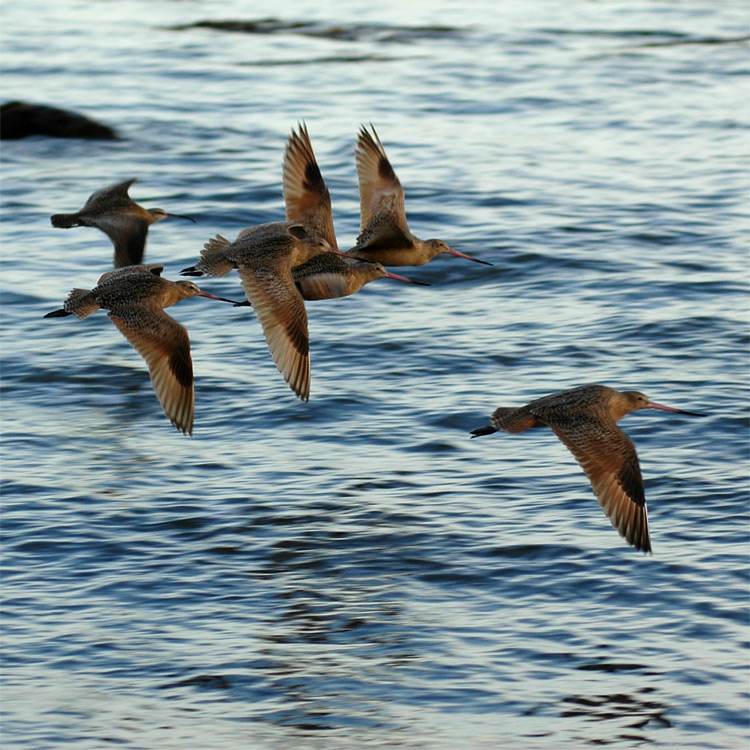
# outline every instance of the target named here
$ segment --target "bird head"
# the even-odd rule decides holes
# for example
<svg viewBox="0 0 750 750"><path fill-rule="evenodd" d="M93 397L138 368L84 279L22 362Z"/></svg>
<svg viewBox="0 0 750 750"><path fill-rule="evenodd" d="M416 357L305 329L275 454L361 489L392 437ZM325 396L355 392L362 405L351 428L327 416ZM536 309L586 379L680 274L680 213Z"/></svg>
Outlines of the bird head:
<svg viewBox="0 0 750 750"><path fill-rule="evenodd" d="M462 258L487 265L492 265L491 263L479 259L456 250L449 246L444 240L438 239L430 239L425 241L425 246L427 250L429 257L432 258L440 254L447 253Z"/></svg>
<svg viewBox="0 0 750 750"><path fill-rule="evenodd" d="M705 414L697 413L666 406L652 401L643 393L636 391L625 391L623 392L614 392L617 394L610 403L610 408L616 421L622 416L636 410L651 408L669 412L689 415L694 416L705 416ZM619 413L620 416L615 416Z"/></svg>

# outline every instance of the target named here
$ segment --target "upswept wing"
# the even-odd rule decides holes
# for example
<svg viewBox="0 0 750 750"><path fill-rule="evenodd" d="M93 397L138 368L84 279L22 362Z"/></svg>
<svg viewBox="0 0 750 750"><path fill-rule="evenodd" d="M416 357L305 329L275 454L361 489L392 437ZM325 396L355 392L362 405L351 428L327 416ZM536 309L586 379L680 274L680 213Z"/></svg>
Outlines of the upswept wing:
<svg viewBox="0 0 750 750"><path fill-rule="evenodd" d="M100 285L109 279L131 274L136 273L150 273L160 277L164 269L164 264L137 264L120 268L104 273L98 280L96 285Z"/></svg>
<svg viewBox="0 0 750 750"><path fill-rule="evenodd" d="M299 134L293 130L286 147L283 168L283 189L287 220L302 223L310 235L325 238L332 247L337 249L330 195L317 163L309 138L307 127L303 123L299 128Z"/></svg>
<svg viewBox="0 0 750 750"><path fill-rule="evenodd" d="M387 216L388 223L405 234L409 233L405 210L404 192L400 182L388 159L383 146L373 126L371 134L363 125L360 131L357 146L355 151L360 195L361 225L361 234L365 234L369 226L375 221Z"/></svg>
<svg viewBox="0 0 750 750"><path fill-rule="evenodd" d="M131 200L128 193L130 186L136 182L138 178L133 178L101 189L91 194L84 207L85 208L90 206L102 199L109 201L120 199Z"/></svg>

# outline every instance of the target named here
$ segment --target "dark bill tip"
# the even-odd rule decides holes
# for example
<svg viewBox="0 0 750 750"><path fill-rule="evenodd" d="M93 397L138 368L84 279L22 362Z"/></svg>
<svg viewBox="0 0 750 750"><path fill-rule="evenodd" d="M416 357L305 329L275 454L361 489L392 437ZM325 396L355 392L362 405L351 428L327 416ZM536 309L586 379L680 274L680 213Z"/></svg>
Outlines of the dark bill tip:
<svg viewBox="0 0 750 750"><path fill-rule="evenodd" d="M667 406L651 401L648 407L673 413L685 414L686 415L703 417L708 415L702 413L698 413L676 408Z"/></svg>
<svg viewBox="0 0 750 750"><path fill-rule="evenodd" d="M401 275L386 271L386 277L399 281L412 284L427 286L432 286L429 283L412 279Z"/></svg>
<svg viewBox="0 0 750 750"><path fill-rule="evenodd" d="M242 303L226 298L221 297L202 290L200 291L199 296L219 301L230 303L236 306L241 305Z"/></svg>
<svg viewBox="0 0 750 750"><path fill-rule="evenodd" d="M452 255L485 265L492 266L493 264L489 262L461 252L452 248L447 251Z"/></svg>

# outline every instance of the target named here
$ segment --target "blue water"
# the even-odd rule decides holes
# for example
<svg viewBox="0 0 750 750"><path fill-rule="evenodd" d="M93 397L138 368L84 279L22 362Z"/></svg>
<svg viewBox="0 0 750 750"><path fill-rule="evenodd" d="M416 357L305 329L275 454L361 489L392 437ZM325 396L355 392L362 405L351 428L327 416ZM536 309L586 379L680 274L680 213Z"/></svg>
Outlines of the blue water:
<svg viewBox="0 0 750 750"><path fill-rule="evenodd" d="M421 750L572 747L739 748L748 744L748 253L750 163L747 4L743 2L408 2L268 5L233 1L70 3L41 0L2 6L3 100L26 99L81 111L121 130L117 143L32 139L2 144L2 638L0 742L3 748L417 748ZM253 312L195 298L170 311L190 330L197 387L195 436L189 440L171 427L158 406L142 360L101 312L85 320L44 320L74 286L91 286L112 261L110 241L96 229L55 230L48 216L77 209L99 187L135 176L134 199L197 219L160 222L151 229L147 257L174 279L216 232L231 237L250 224L283 218L281 163L286 136L304 119L331 192L342 247L357 237L359 208L353 150L359 125L373 122L405 187L412 230L492 262L492 268L444 256L419 269L398 269L433 286L376 281L351 298L311 303L312 400L299 403L276 372ZM638 447L649 504L654 556L631 550L610 526L573 457L550 431L468 439L494 410L589 381L642 390L657 401L710 415L704 419L641 411L621 422ZM195 27L201 21L270 19L280 22L264 34ZM241 294L235 274L203 284L222 296Z"/></svg>

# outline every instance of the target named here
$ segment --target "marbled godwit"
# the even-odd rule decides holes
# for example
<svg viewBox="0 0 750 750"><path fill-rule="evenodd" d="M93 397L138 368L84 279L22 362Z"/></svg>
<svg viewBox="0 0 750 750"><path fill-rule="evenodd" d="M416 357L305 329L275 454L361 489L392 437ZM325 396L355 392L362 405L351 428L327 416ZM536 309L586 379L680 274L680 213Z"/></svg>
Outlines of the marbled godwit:
<svg viewBox="0 0 750 750"><path fill-rule="evenodd" d="M419 285L430 286L425 282L417 281L388 271L380 263L333 253L323 253L292 269L293 279L304 300L321 300L347 296L357 292L369 282L382 278L388 278L403 282Z"/></svg>
<svg viewBox="0 0 750 750"><path fill-rule="evenodd" d="M133 201L128 194L129 187L138 180L132 179L94 192L82 209L76 213L52 215L51 222L55 227L66 228L77 226L93 226L107 234L115 248L114 262L115 268L140 264L143 257L148 230L151 224L166 218L181 218L194 221L191 217L168 213L160 208L146 209Z"/></svg>
<svg viewBox="0 0 750 750"><path fill-rule="evenodd" d="M293 129L286 146L283 167L283 189L287 220L302 224L310 236L323 237L334 250L338 248L333 221L330 195L314 155L306 125L302 123L298 127L299 133ZM300 266L293 268L293 278L305 300L330 299L349 295L358 291L369 282L379 278L391 278L399 281L423 285L427 284L388 272L380 263L347 256L325 253L316 256Z"/></svg>
<svg viewBox="0 0 750 750"><path fill-rule="evenodd" d="M388 159L383 146L373 126L371 134L363 125L360 131L357 146L355 151L359 185L361 212L361 230L355 247L348 251L351 255L380 262L387 266L423 265L439 254L446 253L487 265L492 264L460 252L450 247L445 241L438 239L421 240L410 232L405 211L404 191Z"/></svg>
<svg viewBox="0 0 750 750"><path fill-rule="evenodd" d="M651 546L643 481L634 444L616 424L618 420L633 411L649 408L696 416L705 415L673 408L652 402L642 393L635 391L620 392L602 385L587 385L555 393L533 401L522 407L499 407L492 415L492 425L472 431L472 438L502 430L513 433L521 432L533 427L548 426L571 451L587 475L599 503L621 536L637 549L651 553Z"/></svg>
<svg viewBox="0 0 750 750"><path fill-rule="evenodd" d="M191 297L200 296L223 301L234 302L201 290L194 282L185 280L174 282L159 277L162 266L154 265L130 268L125 267L104 274L93 289L73 289L61 309L48 313L43 317L59 317L73 315L83 319L102 307L109 310L108 316L130 343L147 362L153 387L166 415L178 430L191 435L193 431L195 395L189 337L186 329L164 312L164 308Z"/></svg>
<svg viewBox="0 0 750 750"><path fill-rule="evenodd" d="M334 252L325 238L309 237L301 223L275 222L244 229L233 243L219 235L206 243L197 264L182 271L182 275L210 275L223 276L237 267L244 291L260 322L274 362L295 394L306 401L310 398L310 366L308 324L304 301L292 277L292 268L301 265L317 254Z"/></svg>

